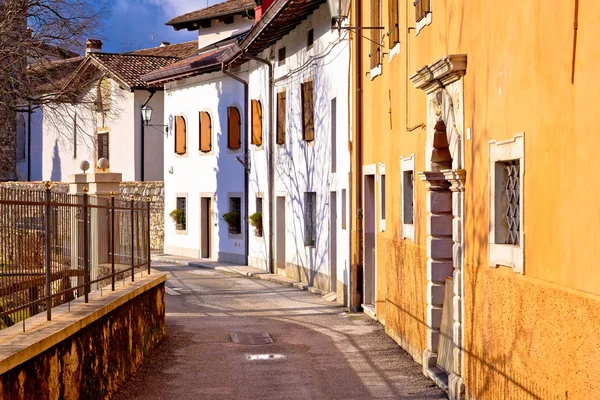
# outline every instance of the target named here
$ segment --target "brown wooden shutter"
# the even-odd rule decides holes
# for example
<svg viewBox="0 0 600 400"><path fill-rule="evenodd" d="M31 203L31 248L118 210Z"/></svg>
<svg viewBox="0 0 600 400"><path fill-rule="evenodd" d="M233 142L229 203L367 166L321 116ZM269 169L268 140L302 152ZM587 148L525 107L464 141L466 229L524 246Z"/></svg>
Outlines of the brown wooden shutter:
<svg viewBox="0 0 600 400"><path fill-rule="evenodd" d="M181 116L176 116L175 121L175 153L180 154L186 154L186 128L185 119Z"/></svg>
<svg viewBox="0 0 600 400"><path fill-rule="evenodd" d="M389 39L389 49L393 48L399 41L399 9L398 0L390 0L388 9L389 25L389 32L390 30Z"/></svg>
<svg viewBox="0 0 600 400"><path fill-rule="evenodd" d="M228 149L241 149L241 120L239 112L236 107L228 107Z"/></svg>
<svg viewBox="0 0 600 400"><path fill-rule="evenodd" d="M110 159L109 158L109 133L107 132L97 133L97 156L98 160L102 158Z"/></svg>
<svg viewBox="0 0 600 400"><path fill-rule="evenodd" d="M286 136L286 91L278 93L277 98L277 136L276 140L277 144L285 144Z"/></svg>
<svg viewBox="0 0 600 400"><path fill-rule="evenodd" d="M261 103L257 100L252 100L252 141L251 143L258 146L262 146L262 110Z"/></svg>
<svg viewBox="0 0 600 400"><path fill-rule="evenodd" d="M199 123L200 129L199 136L200 136L199 140L200 144L199 150L203 152L210 152L212 148L212 128L210 115L206 112L200 112L200 125Z"/></svg>
<svg viewBox="0 0 600 400"><path fill-rule="evenodd" d="M303 139L307 141L314 141L314 105L313 82L309 81L302 84L302 101L303 123Z"/></svg>
<svg viewBox="0 0 600 400"><path fill-rule="evenodd" d="M375 68L380 62L380 49L379 51L380 35L381 35L380 30L376 29L371 29L371 40L370 63L370 68ZM371 0L371 27L380 27L380 0Z"/></svg>
<svg viewBox="0 0 600 400"><path fill-rule="evenodd" d="M415 17L417 22L418 22L424 18L425 18L427 14L431 12L430 4L430 0L415 0L414 4L415 6Z"/></svg>

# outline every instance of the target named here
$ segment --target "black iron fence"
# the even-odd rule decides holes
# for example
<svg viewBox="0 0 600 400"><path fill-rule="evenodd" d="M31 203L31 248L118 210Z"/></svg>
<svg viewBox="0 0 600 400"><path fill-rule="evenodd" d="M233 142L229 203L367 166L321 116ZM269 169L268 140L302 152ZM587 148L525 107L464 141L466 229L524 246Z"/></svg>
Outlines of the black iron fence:
<svg viewBox="0 0 600 400"><path fill-rule="evenodd" d="M82 296L88 303L88 295L93 290L101 290L108 285L113 291L118 281L135 280L136 273L150 272L150 201L122 200L113 195L106 197L91 196L86 193L79 195L53 192L48 184L45 191L36 191L0 188L0 329L22 321L31 316L45 311L50 321L52 308Z"/></svg>

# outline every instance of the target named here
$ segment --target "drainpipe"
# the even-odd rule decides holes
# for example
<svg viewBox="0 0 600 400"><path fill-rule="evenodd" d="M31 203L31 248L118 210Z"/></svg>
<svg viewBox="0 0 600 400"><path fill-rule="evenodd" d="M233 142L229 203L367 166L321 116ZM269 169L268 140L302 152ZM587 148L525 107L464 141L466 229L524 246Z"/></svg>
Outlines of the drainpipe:
<svg viewBox="0 0 600 400"><path fill-rule="evenodd" d="M244 131L242 136L243 138L244 164L243 162L244 170L244 215L248 217L249 203L248 195L249 193L249 173L250 167L249 163L250 157L248 145L248 107L249 97L248 82L231 73L226 70L225 63L221 63L221 72L225 75L241 83L244 87ZM244 227L245 247L246 265L248 264L249 250L249 224L245 222Z"/></svg>
<svg viewBox="0 0 600 400"><path fill-rule="evenodd" d="M144 182L145 158L145 124L141 110L140 109L141 127L141 181ZM147 90L150 94L146 101L145 101L141 107L143 109L149 102L155 94L155 90Z"/></svg>
<svg viewBox="0 0 600 400"><path fill-rule="evenodd" d="M27 181L31 181L31 128L32 112L31 105L29 102L28 106L28 110L27 135Z"/></svg>
<svg viewBox="0 0 600 400"><path fill-rule="evenodd" d="M269 203L268 207L269 213L269 273L275 273L274 262L274 182L275 178L274 173L274 147L275 147L273 131L273 103L274 77L273 66L271 62L265 59L249 55L243 53L244 57L249 59L267 65L269 74L268 91L269 89L269 101L268 116L269 120L268 135L269 139L268 160L268 189Z"/></svg>

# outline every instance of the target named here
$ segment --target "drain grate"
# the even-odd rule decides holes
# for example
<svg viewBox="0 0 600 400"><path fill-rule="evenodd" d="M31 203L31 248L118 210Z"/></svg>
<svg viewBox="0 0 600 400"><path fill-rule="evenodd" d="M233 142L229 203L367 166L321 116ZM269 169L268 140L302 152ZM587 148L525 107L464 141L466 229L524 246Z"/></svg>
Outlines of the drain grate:
<svg viewBox="0 0 600 400"><path fill-rule="evenodd" d="M261 345L270 344L274 343L273 339L271 335L267 333L249 333L231 332L230 337L232 342L237 344L256 345Z"/></svg>

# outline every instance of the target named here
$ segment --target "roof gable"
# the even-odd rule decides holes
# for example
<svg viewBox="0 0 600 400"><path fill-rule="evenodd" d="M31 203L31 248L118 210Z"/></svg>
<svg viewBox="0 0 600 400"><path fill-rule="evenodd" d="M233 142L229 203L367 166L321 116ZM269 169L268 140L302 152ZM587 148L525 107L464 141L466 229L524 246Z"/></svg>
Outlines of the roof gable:
<svg viewBox="0 0 600 400"><path fill-rule="evenodd" d="M191 31L196 30L201 27L205 27L210 26L210 22L215 19L222 20L226 23L233 23L233 16L238 15L246 15L251 18L254 18L254 9L256 6L255 0L228 0L223 2L178 16L168 21L166 24L172 26L176 30L187 29Z"/></svg>

